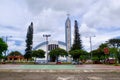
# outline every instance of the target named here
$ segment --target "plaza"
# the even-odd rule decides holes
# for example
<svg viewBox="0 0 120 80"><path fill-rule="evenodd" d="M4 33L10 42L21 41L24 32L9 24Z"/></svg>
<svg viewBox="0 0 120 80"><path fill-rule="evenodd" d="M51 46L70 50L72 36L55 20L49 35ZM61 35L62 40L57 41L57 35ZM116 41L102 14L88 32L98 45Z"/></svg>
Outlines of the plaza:
<svg viewBox="0 0 120 80"><path fill-rule="evenodd" d="M15 72L21 72L19 71L24 72L45 72L43 71L48 72L66 72L64 71L73 72L120 72L120 66L109 65L101 64L90 64L76 65L26 65L12 64L7 64L5 65L0 65L0 71L7 71L8 70L9 72L9 69L12 73L12 71Z"/></svg>
<svg viewBox="0 0 120 80"><path fill-rule="evenodd" d="M120 75L120 66L109 65L101 64L91 64L75 65L19 65L13 64L15 65L9 64L5 64L7 65L0 65L0 80L119 80L120 78L119 73Z"/></svg>

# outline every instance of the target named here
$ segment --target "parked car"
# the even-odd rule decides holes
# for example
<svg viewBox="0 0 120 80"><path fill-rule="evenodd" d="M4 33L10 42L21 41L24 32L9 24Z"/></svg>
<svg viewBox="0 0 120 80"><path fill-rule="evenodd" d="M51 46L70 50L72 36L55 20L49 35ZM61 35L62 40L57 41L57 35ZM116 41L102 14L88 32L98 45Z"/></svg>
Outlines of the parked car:
<svg viewBox="0 0 120 80"><path fill-rule="evenodd" d="M37 60L36 59L35 64L46 64L48 62L45 60Z"/></svg>
<svg viewBox="0 0 120 80"><path fill-rule="evenodd" d="M102 62L95 60L97 61L93 61L93 64L102 64Z"/></svg>
<svg viewBox="0 0 120 80"><path fill-rule="evenodd" d="M62 61L60 60L57 61L56 59L56 64L62 64Z"/></svg>
<svg viewBox="0 0 120 80"><path fill-rule="evenodd" d="M91 64L94 62L92 60L86 60L86 62L84 63Z"/></svg>
<svg viewBox="0 0 120 80"><path fill-rule="evenodd" d="M114 64L115 63L115 59L113 58L108 58L110 59L106 59L105 62L105 63Z"/></svg>
<svg viewBox="0 0 120 80"><path fill-rule="evenodd" d="M72 64L76 65L81 64L83 63L80 61L72 61Z"/></svg>
<svg viewBox="0 0 120 80"><path fill-rule="evenodd" d="M63 63L59 61L57 62L55 63L57 64L61 64Z"/></svg>

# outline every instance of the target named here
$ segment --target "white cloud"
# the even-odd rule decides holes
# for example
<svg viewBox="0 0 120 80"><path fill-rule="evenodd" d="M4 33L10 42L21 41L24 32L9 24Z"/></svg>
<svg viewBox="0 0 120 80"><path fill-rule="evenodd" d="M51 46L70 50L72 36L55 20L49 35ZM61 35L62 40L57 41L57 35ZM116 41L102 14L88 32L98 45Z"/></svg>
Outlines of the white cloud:
<svg viewBox="0 0 120 80"><path fill-rule="evenodd" d="M33 22L34 26L34 46L41 42L42 42L46 39L43 38L43 34L51 34L50 40L58 40L65 41L64 31L65 27L66 14L68 13L72 14L70 16L72 24L72 34L73 36L74 26L74 21L75 19L78 20L80 33L81 33L83 42L85 49L89 50L89 39L84 37L89 36L95 35L97 37L93 38L93 48L94 46L96 47L102 42L114 37L119 36L120 30L119 32L120 26L120 15L119 17L120 11L120 0L74 0L48 0L10 0L0 0L0 32L1 36L12 36L13 41L10 41L9 44L11 50L24 50L25 48L25 40L26 34L27 29L31 22ZM21 45L19 45L19 48L16 44L15 45L16 41L21 41Z"/></svg>
<svg viewBox="0 0 120 80"><path fill-rule="evenodd" d="M97 2L92 6L91 7L89 11L84 15L83 20L85 22L89 25L91 26L89 27L102 28L106 28L117 27L115 28L119 27L120 23L119 24L120 15L119 17L120 9L120 4L119 0L100 0Z"/></svg>
<svg viewBox="0 0 120 80"><path fill-rule="evenodd" d="M86 37L95 35L96 31L96 29L94 28L92 28L88 26L86 25L88 24L82 23L80 27L80 34L81 32L82 36L86 36Z"/></svg>
<svg viewBox="0 0 120 80"><path fill-rule="evenodd" d="M31 11L35 14L36 13L37 14L41 12L39 11L45 10L50 8L56 11L66 11L64 12L69 11L71 13L72 12L73 13L76 9L80 9L78 10L82 12L84 10L82 9L94 2L96 0L85 0L87 1L81 0L74 0L76 1L72 0L71 1L67 0L51 0L53 1L47 0L34 0L36 1L32 0L26 0L28 4L30 11Z"/></svg>
<svg viewBox="0 0 120 80"><path fill-rule="evenodd" d="M25 4L23 4L23 3L19 1L19 2L15 0L10 0L12 1L6 0L1 0L0 7L0 19L1 17L0 22L2 25L9 26L18 27L20 30L20 25L23 24L24 24L25 19L27 12L27 10Z"/></svg>

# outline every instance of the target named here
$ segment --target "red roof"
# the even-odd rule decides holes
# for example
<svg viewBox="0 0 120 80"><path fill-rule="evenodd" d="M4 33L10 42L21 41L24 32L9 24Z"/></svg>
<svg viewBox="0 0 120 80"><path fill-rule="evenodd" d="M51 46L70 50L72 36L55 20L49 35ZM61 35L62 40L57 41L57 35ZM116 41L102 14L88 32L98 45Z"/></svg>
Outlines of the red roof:
<svg viewBox="0 0 120 80"><path fill-rule="evenodd" d="M22 56L8 56L8 58L25 58Z"/></svg>

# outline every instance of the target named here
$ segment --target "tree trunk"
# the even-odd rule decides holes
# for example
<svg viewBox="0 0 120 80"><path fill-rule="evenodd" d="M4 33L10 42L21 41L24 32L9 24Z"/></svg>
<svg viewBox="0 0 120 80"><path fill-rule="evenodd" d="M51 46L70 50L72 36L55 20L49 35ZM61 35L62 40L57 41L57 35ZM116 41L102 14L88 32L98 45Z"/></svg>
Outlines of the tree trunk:
<svg viewBox="0 0 120 80"><path fill-rule="evenodd" d="M58 56L56 56L56 62L58 62Z"/></svg>

